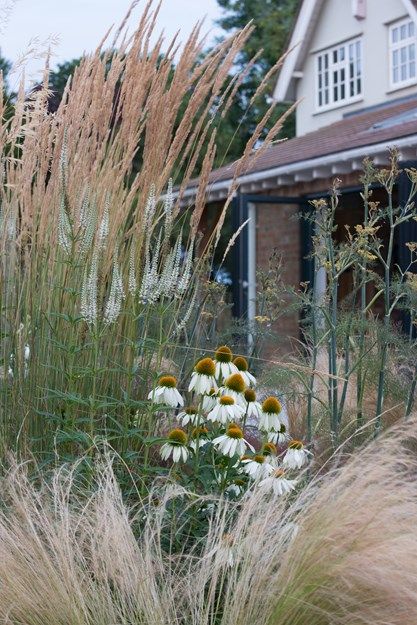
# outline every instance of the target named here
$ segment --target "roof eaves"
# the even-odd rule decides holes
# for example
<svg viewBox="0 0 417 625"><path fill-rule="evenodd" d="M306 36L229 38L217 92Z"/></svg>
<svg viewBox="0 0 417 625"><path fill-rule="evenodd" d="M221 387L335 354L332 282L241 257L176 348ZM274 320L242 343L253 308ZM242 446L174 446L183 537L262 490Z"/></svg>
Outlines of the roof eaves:
<svg viewBox="0 0 417 625"><path fill-rule="evenodd" d="M277 80L274 92L274 98L279 102L288 102L291 84L294 79L294 71L296 71L304 55L319 16L319 10L323 0L304 0L299 11L292 33L288 48L291 51L286 58L284 62ZM417 25L417 0L402 0L404 6L407 12Z"/></svg>
<svg viewBox="0 0 417 625"><path fill-rule="evenodd" d="M274 93L274 98L281 103L289 100L289 93L294 71L296 70L309 44L311 35L314 30L315 24L318 18L319 10L323 0L304 0L302 4L295 24L293 30L289 45L290 52L285 59L278 77Z"/></svg>

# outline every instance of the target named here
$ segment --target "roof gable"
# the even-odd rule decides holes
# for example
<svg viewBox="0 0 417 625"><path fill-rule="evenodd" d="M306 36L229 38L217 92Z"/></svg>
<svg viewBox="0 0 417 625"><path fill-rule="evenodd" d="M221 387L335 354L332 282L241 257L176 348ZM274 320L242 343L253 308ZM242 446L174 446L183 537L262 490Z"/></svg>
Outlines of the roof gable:
<svg viewBox="0 0 417 625"><path fill-rule="evenodd" d="M274 92L274 98L278 101L282 102L294 100L293 89L296 72L300 70L303 62L309 50L314 31L320 17L320 11L325 0L303 0L292 33L289 45L290 53L286 56L279 74ZM412 19L417 23L417 0L401 0L405 9Z"/></svg>

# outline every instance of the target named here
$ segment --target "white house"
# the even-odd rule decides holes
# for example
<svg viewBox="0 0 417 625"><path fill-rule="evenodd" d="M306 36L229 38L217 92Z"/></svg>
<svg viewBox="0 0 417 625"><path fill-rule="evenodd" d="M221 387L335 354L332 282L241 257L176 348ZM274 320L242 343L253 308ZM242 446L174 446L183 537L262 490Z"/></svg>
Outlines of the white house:
<svg viewBox="0 0 417 625"><path fill-rule="evenodd" d="M372 156L378 166L388 162L388 146L398 146L402 164L417 167L417 0L302 0L289 45L292 50L285 60L275 88L275 99L284 102L300 101L296 111L296 138L269 148L240 178L240 190L234 201L232 226L236 227L250 216L250 224L236 246L230 269L233 275L233 295L236 314L256 315L256 267L265 266L273 247L282 253L284 261L284 279L293 284L312 279L312 267L308 257L312 236L305 221L290 218L310 205L311 198L326 196L335 176L343 180L339 216L341 224L355 224L362 221L362 203L359 195L362 161L365 156ZM213 172L206 214L213 213L225 197L232 178L233 164ZM406 263L404 241L417 241L417 222L400 228L395 255L399 266ZM298 318L289 315L279 328L285 336L298 335ZM408 178L402 175L396 189L396 202L401 203L409 193ZM347 276L340 296L349 291L349 276ZM382 190L375 188L375 199L382 198Z"/></svg>

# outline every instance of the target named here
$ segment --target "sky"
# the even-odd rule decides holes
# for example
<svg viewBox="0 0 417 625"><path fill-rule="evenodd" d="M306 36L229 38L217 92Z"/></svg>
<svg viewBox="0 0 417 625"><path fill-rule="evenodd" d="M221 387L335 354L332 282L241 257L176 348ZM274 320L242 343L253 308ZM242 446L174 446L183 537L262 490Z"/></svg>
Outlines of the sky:
<svg viewBox="0 0 417 625"><path fill-rule="evenodd" d="M89 52L93 50L111 25L120 23L127 11L131 0L0 0L0 49L1 55L15 63L34 44L39 49L47 49L49 41L57 40L52 61L53 66L64 61L79 57L84 51ZM158 20L157 31L164 30L168 41L177 30L181 31L181 41L186 38L196 21L206 16L204 31L212 31L208 38L212 40L220 33L220 29L214 25L214 20L221 16L221 10L218 6L216 0L164 0ZM43 60L33 58L27 62L27 72L31 78L36 79L37 72L41 68ZM137 19L146 0L141 0L134 14ZM135 20L131 18L129 22L132 26Z"/></svg>

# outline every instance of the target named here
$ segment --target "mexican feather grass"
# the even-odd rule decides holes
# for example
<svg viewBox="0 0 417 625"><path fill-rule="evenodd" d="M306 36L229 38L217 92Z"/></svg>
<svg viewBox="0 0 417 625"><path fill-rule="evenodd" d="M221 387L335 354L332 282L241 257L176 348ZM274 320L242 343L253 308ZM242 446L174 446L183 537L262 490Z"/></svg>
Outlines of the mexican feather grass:
<svg viewBox="0 0 417 625"><path fill-rule="evenodd" d="M109 460L97 468L94 493L86 497L76 485L76 468L61 468L50 481L32 486L24 466L13 465L1 483L0 548L0 622L7 624L44 625L69 624L120 624L255 625L410 625L417 622L417 542L415 538L415 520L417 516L417 427L413 420L391 430L356 453L336 469L312 478L291 501L271 500L256 489L239 506L223 501L201 502L213 511L207 536L193 548L173 552L164 538L169 534L167 510L174 500L187 500L188 494L169 485L147 504L131 510L123 502Z"/></svg>

